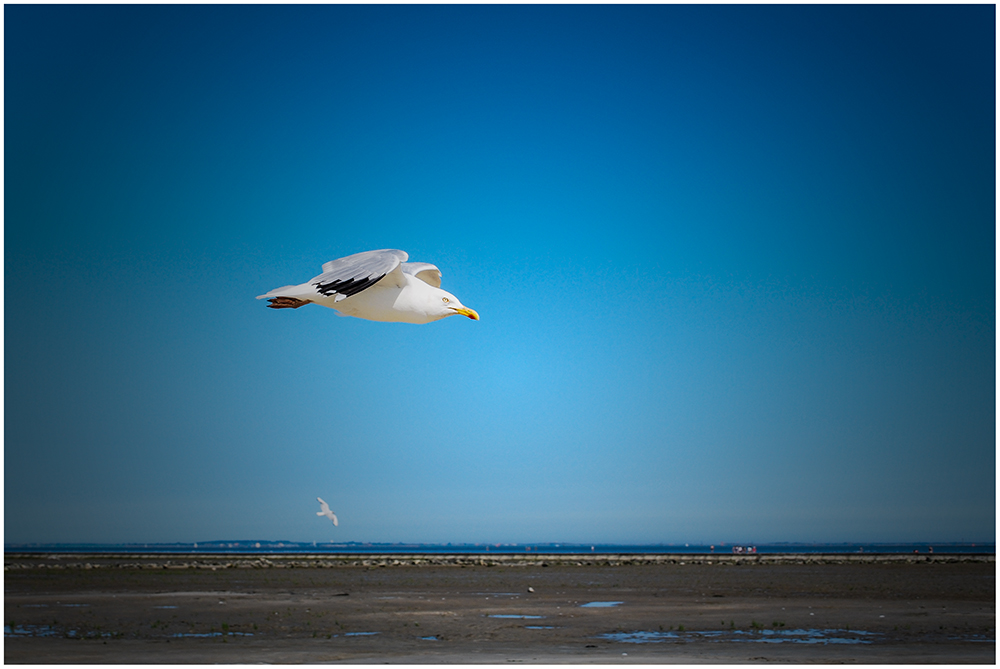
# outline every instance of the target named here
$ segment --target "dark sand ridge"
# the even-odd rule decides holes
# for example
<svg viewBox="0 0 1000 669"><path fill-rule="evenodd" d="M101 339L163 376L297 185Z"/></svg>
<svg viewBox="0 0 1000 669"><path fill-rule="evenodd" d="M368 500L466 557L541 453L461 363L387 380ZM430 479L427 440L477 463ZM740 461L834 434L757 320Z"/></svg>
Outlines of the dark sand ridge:
<svg viewBox="0 0 1000 669"><path fill-rule="evenodd" d="M995 663L995 565L994 556L946 555L623 555L356 555L5 555L5 663L300 663L495 663L513 661L541 663L737 663L742 662ZM623 603L613 607L581 607L592 601ZM644 638L657 643L624 643Z"/></svg>

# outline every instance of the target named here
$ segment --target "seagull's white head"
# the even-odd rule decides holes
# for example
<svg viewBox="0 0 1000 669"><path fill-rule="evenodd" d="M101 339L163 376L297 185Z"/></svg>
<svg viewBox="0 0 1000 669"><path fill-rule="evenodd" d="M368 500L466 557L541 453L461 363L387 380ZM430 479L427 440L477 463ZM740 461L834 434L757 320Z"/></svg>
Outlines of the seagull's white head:
<svg viewBox="0 0 1000 669"><path fill-rule="evenodd" d="M474 320L479 320L479 314L474 310L463 306L455 296L439 288L434 288L430 296L431 306L429 313L438 319L453 315L460 314Z"/></svg>

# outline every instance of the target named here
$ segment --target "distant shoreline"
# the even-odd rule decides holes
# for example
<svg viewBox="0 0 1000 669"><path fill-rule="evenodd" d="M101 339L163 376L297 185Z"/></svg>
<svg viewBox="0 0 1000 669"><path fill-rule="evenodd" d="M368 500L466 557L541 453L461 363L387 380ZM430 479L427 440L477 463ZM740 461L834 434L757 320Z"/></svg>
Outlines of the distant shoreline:
<svg viewBox="0 0 1000 669"><path fill-rule="evenodd" d="M4 570L41 569L109 569L181 569L284 568L381 567L434 566L508 566L531 567L566 566L627 566L669 564L686 565L874 564L879 563L910 564L979 563L995 563L995 554L975 553L779 553L745 554L677 553L673 554L607 553L534 553L527 554L493 553L407 553L305 554L262 552L221 553L217 552L191 553L156 552L134 553L20 552L4 553Z"/></svg>

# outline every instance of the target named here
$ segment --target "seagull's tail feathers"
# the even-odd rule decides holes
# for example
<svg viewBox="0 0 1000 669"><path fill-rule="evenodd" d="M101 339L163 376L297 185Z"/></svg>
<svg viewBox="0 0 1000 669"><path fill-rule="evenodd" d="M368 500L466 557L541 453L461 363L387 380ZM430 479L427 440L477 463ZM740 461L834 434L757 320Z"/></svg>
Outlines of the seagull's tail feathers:
<svg viewBox="0 0 1000 669"><path fill-rule="evenodd" d="M320 511L315 513L317 514L315 515L320 516L324 516L325 514L324 512Z"/></svg>
<svg viewBox="0 0 1000 669"><path fill-rule="evenodd" d="M316 293L309 290L310 286L306 284L304 285L291 285L277 288L257 297L256 299L268 299L269 303L267 306L274 309L291 308L298 308L312 302L309 298Z"/></svg>

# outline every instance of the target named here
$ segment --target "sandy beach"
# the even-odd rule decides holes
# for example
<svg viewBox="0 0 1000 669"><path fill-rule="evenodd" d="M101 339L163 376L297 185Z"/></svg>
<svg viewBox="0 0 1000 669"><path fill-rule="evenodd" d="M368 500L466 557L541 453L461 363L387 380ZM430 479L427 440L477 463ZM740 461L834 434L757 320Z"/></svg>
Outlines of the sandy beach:
<svg viewBox="0 0 1000 669"><path fill-rule="evenodd" d="M653 556L355 556L227 555L67 556L6 554L5 559L5 663L602 663L995 663L995 564L993 556Z"/></svg>

